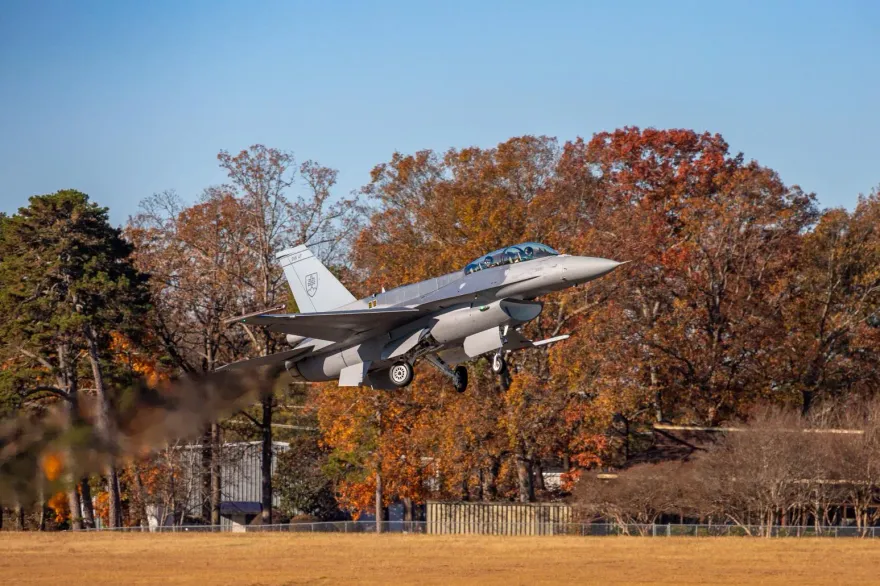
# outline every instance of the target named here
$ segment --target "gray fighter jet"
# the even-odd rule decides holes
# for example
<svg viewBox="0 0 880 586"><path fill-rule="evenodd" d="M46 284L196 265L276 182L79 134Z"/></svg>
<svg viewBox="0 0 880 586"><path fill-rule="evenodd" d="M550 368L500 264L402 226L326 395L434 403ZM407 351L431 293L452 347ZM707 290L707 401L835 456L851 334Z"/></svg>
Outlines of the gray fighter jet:
<svg viewBox="0 0 880 586"><path fill-rule="evenodd" d="M244 324L261 326L285 334L292 349L264 357L229 364L226 369L281 364L293 379L318 382L337 379L340 386L368 385L385 390L407 386L413 380L413 365L422 359L450 377L456 390L463 393L467 386L467 370L463 363L491 353L491 368L497 375L506 372L505 354L566 339L568 335L537 341L527 340L520 332L521 327L538 316L544 307L536 298L604 276L623 263L607 259L564 255L541 243L529 242L493 251L473 261L462 270L357 300L303 244L277 254L301 313L260 313L236 319Z"/></svg>

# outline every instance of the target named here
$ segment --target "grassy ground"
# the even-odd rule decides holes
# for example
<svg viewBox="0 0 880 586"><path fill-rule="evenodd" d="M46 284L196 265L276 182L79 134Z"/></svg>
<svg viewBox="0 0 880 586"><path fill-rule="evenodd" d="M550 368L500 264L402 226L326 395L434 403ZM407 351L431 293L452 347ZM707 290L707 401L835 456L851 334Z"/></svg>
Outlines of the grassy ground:
<svg viewBox="0 0 880 586"><path fill-rule="evenodd" d="M566 537L526 537L228 534L206 535L149 535L0 533L0 584L199 584L250 584L255 585L355 583L484 584L538 584L555 583L654 584L708 583L719 584L880 584L880 543L871 540L837 539L651 538L623 537L570 538Z"/></svg>

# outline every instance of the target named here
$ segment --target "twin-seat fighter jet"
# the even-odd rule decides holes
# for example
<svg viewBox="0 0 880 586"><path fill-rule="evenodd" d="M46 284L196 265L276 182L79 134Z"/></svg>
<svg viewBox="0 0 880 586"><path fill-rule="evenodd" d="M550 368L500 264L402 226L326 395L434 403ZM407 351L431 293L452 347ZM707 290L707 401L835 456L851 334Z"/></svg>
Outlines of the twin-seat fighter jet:
<svg viewBox="0 0 880 586"><path fill-rule="evenodd" d="M301 313L264 313L238 318L241 322L286 334L292 349L264 357L231 364L227 368L282 364L291 378L308 381L327 381L337 379L340 386L367 386L388 390L409 385L413 378L413 366L421 359L449 376L456 391L464 392L469 381L464 363L490 353L493 373L502 374L506 369L505 353L539 346L565 339L566 335L539 341L527 340L520 332L521 327L541 314L543 304L534 300L540 296L578 285L608 274L622 263L606 259L560 254L544 244L529 242L496 250L473 261L460 271L357 299L347 290L304 244L277 254Z"/></svg>

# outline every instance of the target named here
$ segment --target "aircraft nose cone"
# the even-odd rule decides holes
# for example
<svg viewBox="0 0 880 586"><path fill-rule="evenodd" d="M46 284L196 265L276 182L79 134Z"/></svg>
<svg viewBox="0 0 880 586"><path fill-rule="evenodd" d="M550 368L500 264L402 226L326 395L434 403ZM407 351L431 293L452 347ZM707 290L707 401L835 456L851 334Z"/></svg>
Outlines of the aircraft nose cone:
<svg viewBox="0 0 880 586"><path fill-rule="evenodd" d="M563 268L563 280L579 284L601 277L611 272L623 263L608 259L591 257L572 257L568 259Z"/></svg>

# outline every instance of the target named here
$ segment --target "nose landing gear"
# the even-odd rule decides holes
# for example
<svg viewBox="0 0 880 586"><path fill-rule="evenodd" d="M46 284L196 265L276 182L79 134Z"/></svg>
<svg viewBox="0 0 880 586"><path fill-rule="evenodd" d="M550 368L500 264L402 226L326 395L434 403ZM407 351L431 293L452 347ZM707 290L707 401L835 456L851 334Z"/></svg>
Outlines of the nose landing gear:
<svg viewBox="0 0 880 586"><path fill-rule="evenodd" d="M503 375L507 370L507 365L506 361L500 352L493 355L491 362L491 368L493 373L497 375Z"/></svg>

